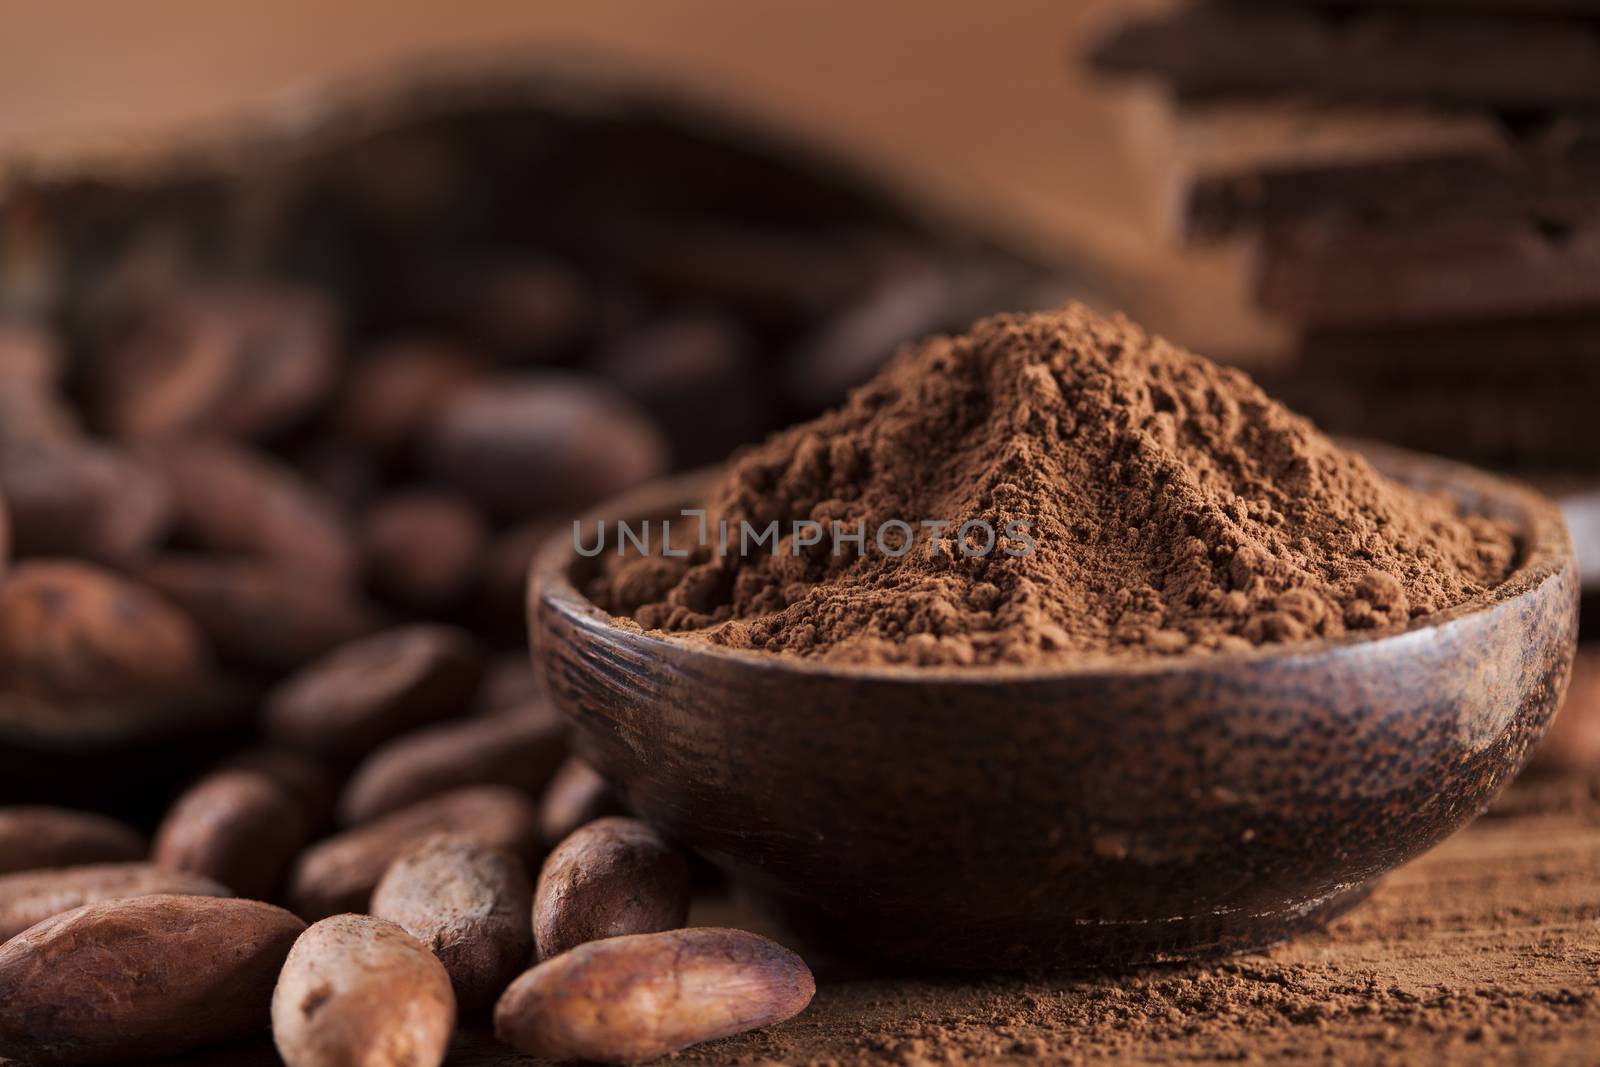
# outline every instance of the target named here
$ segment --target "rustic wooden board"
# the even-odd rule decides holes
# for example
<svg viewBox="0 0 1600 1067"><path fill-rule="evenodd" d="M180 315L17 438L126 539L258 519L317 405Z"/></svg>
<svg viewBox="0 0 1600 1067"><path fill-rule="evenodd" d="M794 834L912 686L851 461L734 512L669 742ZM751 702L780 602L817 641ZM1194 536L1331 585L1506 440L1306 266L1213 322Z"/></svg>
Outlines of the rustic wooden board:
<svg viewBox="0 0 1600 1067"><path fill-rule="evenodd" d="M1255 1063L1315 1057L1338 1063L1576 1064L1600 1062L1600 776L1559 776L1519 783L1486 817L1427 856L1389 877L1368 901L1321 936L1208 966L1150 968L1126 975L1083 978L1033 976L887 977L821 967L818 998L807 1012L783 1026L702 1046L681 1055L677 1062L707 1064L919 1065L941 1063ZM499 1067L533 1062L501 1049L480 1026L460 1035L449 1062L457 1067ZM267 1067L278 1062L267 1043L177 1058L172 1067ZM725 907L704 911L706 919L727 921Z"/></svg>

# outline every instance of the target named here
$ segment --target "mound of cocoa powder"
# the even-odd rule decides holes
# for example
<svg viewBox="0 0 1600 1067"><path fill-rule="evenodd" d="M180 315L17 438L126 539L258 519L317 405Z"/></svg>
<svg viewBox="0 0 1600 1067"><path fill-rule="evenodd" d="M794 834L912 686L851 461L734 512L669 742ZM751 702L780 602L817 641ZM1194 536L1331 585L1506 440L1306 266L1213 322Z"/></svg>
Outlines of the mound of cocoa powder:
<svg viewBox="0 0 1600 1067"><path fill-rule="evenodd" d="M1057 312L990 317L962 337L938 337L908 348L840 408L742 453L706 500L711 534L685 558L611 553L589 591L598 603L638 624L724 645L859 663L1026 664L1099 654L1140 657L1200 650L1226 651L1361 631L1388 631L1486 592L1506 576L1516 553L1511 529L1390 481L1259 390L1248 377L1148 335L1126 320L1071 306ZM720 545L718 520L759 531L777 519L783 539L776 545ZM895 519L915 529L914 549L896 557L875 544L875 533ZM801 520L818 522L830 535L795 549ZM977 519L999 534L992 550L981 527L970 528L964 550L956 530ZM832 536L836 520L844 533L868 531L864 545ZM883 542L900 550L904 531L896 527ZM923 520L950 523L936 533Z"/></svg>

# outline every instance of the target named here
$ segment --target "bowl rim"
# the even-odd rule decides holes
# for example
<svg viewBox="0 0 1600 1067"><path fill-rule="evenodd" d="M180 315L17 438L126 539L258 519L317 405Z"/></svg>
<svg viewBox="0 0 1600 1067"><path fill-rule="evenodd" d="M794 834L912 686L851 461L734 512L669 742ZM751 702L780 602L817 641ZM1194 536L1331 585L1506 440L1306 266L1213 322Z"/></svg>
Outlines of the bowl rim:
<svg viewBox="0 0 1600 1067"><path fill-rule="evenodd" d="M1501 583L1479 596L1436 613L1419 617L1403 628L1374 635L1358 633L1231 652L1202 651L1124 660L1105 654L1085 654L1081 661L1040 665L999 664L966 666L844 663L685 640L617 617L596 605L571 582L570 569L575 555L565 521L546 537L531 561L527 589L531 640L540 632L533 618L546 608L596 639L627 644L679 662L695 661L847 682L1023 683L1171 674L1311 661L1356 648L1380 648L1415 642L1460 620L1491 612L1532 593L1576 566L1572 544L1559 505L1527 484L1453 460L1372 441L1341 439L1340 444L1360 454L1385 476L1415 487L1453 491L1459 496L1493 502L1519 525L1517 536L1521 559ZM611 498L570 520L579 523L662 515L694 498L720 467L714 466L653 480Z"/></svg>

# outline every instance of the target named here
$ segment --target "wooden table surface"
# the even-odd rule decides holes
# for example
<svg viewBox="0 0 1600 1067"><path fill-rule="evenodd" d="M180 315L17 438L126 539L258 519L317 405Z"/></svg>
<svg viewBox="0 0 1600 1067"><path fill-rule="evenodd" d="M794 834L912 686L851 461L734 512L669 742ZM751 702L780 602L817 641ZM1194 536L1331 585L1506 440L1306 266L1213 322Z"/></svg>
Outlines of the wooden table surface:
<svg viewBox="0 0 1600 1067"><path fill-rule="evenodd" d="M1600 775L1534 778L1517 784L1485 817L1431 853L1387 878L1371 898L1323 935L1211 965L1147 968L1129 974L1084 978L1032 976L894 977L821 970L817 998L806 1012L782 1026L705 1045L679 1055L677 1063L863 1065L1094 1063L1199 1064L1286 1062L1569 1065L1600 1062ZM498 1046L481 1028L461 1034L448 1063L461 1067L533 1063ZM255 1067L279 1062L265 1041L255 1045L168 1060L183 1067ZM726 922L724 905L712 905L700 918Z"/></svg>

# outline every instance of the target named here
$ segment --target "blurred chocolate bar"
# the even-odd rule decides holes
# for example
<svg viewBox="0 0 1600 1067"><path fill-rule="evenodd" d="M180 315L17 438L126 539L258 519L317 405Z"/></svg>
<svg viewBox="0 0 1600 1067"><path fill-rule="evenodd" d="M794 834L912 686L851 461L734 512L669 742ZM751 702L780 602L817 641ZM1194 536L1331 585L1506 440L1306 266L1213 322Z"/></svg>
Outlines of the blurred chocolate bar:
<svg viewBox="0 0 1600 1067"><path fill-rule="evenodd" d="M1128 22L1094 49L1090 61L1102 71L1158 77L1179 95L1312 93L1343 99L1424 100L1524 111L1600 104L1600 39L1582 19L1504 17L1462 12L1438 13L1343 6L1324 9L1256 4L1206 3Z"/></svg>
<svg viewBox="0 0 1600 1067"><path fill-rule="evenodd" d="M1600 0L1359 0L1359 6L1376 9L1410 10L1441 12L1469 11L1510 15L1573 15L1600 14ZM1253 3L1294 5L1334 12L1352 7L1351 0L1246 0Z"/></svg>
<svg viewBox="0 0 1600 1067"><path fill-rule="evenodd" d="M1128 129L1156 164L1168 227L1190 245L1233 243L1258 306L1297 336L1283 358L1262 375L1266 387L1334 433L1378 439L1507 469L1561 498L1583 553L1587 588L1600 591L1600 422L1592 411L1600 389L1600 116L1600 0L1198 0L1125 23L1088 58L1102 71L1149 75L1164 94L1136 93L1142 119Z"/></svg>
<svg viewBox="0 0 1600 1067"><path fill-rule="evenodd" d="M1600 223L1590 220L1580 224L1488 220L1415 229L1354 228L1309 226L1269 231L1263 238L1256 292L1261 307L1307 325L1366 325L1529 314L1564 314L1600 305Z"/></svg>
<svg viewBox="0 0 1600 1067"><path fill-rule="evenodd" d="M1341 380L1338 376L1301 373L1268 382L1268 388L1323 427L1341 435L1383 441L1419 451L1448 454L1464 460L1515 471L1524 468L1593 469L1595 457L1600 456L1600 421L1592 418L1593 400L1562 383L1511 390L1468 384L1446 384L1414 390L1382 390Z"/></svg>
<svg viewBox="0 0 1600 1067"><path fill-rule="evenodd" d="M1418 325L1387 324L1371 328L1324 328L1307 331L1299 342L1298 363L1302 375L1336 376L1351 384L1374 390L1435 388L1452 380L1505 389L1565 383L1580 395L1600 396L1600 314L1517 318L1474 318Z"/></svg>
<svg viewBox="0 0 1600 1067"><path fill-rule="evenodd" d="M1506 221L1535 220L1569 223L1600 213L1600 123L1590 116L1564 116L1514 128L1486 113L1454 112L1422 107L1385 108L1270 101L1257 103L1207 102L1171 109L1168 180L1176 195L1172 210L1179 232L1190 243L1209 243L1249 231L1314 223L1365 228L1413 227L1466 219Z"/></svg>

